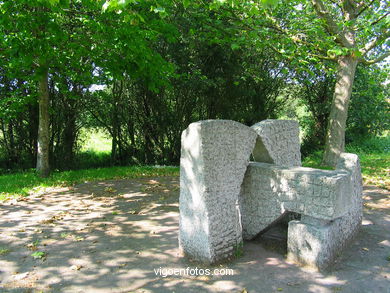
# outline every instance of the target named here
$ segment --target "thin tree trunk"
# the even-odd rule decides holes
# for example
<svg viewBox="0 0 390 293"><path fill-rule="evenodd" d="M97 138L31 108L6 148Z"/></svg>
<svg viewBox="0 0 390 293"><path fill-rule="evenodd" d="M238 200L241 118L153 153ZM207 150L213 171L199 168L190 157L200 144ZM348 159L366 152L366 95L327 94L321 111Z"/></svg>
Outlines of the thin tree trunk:
<svg viewBox="0 0 390 293"><path fill-rule="evenodd" d="M348 114L348 108L357 64L357 60L350 56L340 56L338 62L338 69L333 97L328 124L325 146L325 151L323 156L322 165L335 167L339 157L345 146L345 134L346 122Z"/></svg>
<svg viewBox="0 0 390 293"><path fill-rule="evenodd" d="M34 103L29 105L29 111L28 109L29 115L29 151L30 155L29 162L33 163L37 156L37 148L38 118L38 105Z"/></svg>
<svg viewBox="0 0 390 293"><path fill-rule="evenodd" d="M40 77L39 82L38 105L39 103L39 117L38 138L37 159L37 163L36 167L38 174L42 177L46 177L50 174L49 159L49 142L50 138L49 129L49 100L48 77L48 68L44 68Z"/></svg>

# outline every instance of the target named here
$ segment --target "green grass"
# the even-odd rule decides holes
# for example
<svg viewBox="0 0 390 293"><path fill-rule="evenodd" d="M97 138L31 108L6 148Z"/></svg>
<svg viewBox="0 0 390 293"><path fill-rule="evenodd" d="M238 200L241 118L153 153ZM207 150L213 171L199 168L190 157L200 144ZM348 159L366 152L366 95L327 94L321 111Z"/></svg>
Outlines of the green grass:
<svg viewBox="0 0 390 293"><path fill-rule="evenodd" d="M91 128L82 128L81 131L81 137L82 145L80 149L76 155L76 159L71 169L87 169L103 167L108 167L112 165L111 158L111 154L112 142L110 137L103 130L99 128L95 129Z"/></svg>
<svg viewBox="0 0 390 293"><path fill-rule="evenodd" d="M0 247L0 256L8 254L10 251L10 249L2 247Z"/></svg>
<svg viewBox="0 0 390 293"><path fill-rule="evenodd" d="M49 178L41 178L33 171L0 176L0 200L4 200L20 196L25 196L31 193L47 187L70 186L81 182L90 181L116 179L124 179L148 177L159 176L178 176L179 172L179 167L163 167L141 166L129 166L127 167L114 167L78 170L59 172L53 172Z"/></svg>
<svg viewBox="0 0 390 293"><path fill-rule="evenodd" d="M359 156L364 183L367 184L373 185L390 190L390 135L385 137L379 137L353 143L346 146L346 152L357 154ZM302 165L306 167L319 168L322 157L322 152L316 152L303 159Z"/></svg>
<svg viewBox="0 0 390 293"><path fill-rule="evenodd" d="M46 253L42 251L37 251L31 254L31 256L35 259L42 259L46 257Z"/></svg>
<svg viewBox="0 0 390 293"><path fill-rule="evenodd" d="M112 144L111 138L101 129L82 129L81 132L81 137L84 142L81 148L81 152L88 152L105 153L109 153L111 152Z"/></svg>

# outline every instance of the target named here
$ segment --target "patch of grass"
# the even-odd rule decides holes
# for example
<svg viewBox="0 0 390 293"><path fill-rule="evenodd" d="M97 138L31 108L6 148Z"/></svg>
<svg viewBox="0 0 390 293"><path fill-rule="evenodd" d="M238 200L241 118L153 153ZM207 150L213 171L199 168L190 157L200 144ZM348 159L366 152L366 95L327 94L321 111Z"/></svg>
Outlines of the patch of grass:
<svg viewBox="0 0 390 293"><path fill-rule="evenodd" d="M390 135L385 137L381 137L373 138L347 145L346 148L346 152L357 154L359 156L364 183L377 186L385 189L390 190ZM322 152L316 152L304 158L302 165L306 167L319 168L322 157Z"/></svg>
<svg viewBox="0 0 390 293"><path fill-rule="evenodd" d="M89 129L83 128L81 131L81 137L84 142L82 145L81 152L95 152L99 153L101 152L106 153L111 151L112 143L111 139L107 133L103 130L98 128L96 129Z"/></svg>
<svg viewBox="0 0 390 293"><path fill-rule="evenodd" d="M334 168L326 166L321 166L322 155L323 153L324 152L318 151L304 158L302 162L302 166L307 167L325 170L334 170Z"/></svg>
<svg viewBox="0 0 390 293"><path fill-rule="evenodd" d="M35 259L42 259L46 257L46 253L42 251L37 251L31 254L31 256Z"/></svg>
<svg viewBox="0 0 390 293"><path fill-rule="evenodd" d="M20 196L26 196L40 189L43 189L49 187L70 186L81 182L90 181L116 179L125 179L149 177L160 176L178 176L179 172L179 167L164 167L142 166L127 166L125 167L114 167L90 169L66 171L60 172L54 172L47 178L42 178L36 175L34 171L12 174L0 176L0 200L4 200Z"/></svg>
<svg viewBox="0 0 390 293"><path fill-rule="evenodd" d="M86 151L78 152L75 157L75 161L72 167L73 170L78 169L86 169L108 167L112 166L111 153L110 151L99 151L90 150Z"/></svg>
<svg viewBox="0 0 390 293"><path fill-rule="evenodd" d="M243 247L243 243L242 241L238 243L237 242L237 246L236 244L233 249L234 249L234 257L236 258L240 258L243 254L244 252Z"/></svg>
<svg viewBox="0 0 390 293"><path fill-rule="evenodd" d="M346 145L346 151L351 153L362 154L390 154L390 133L388 133L384 136L374 137L365 139L361 139L354 142Z"/></svg>
<svg viewBox="0 0 390 293"><path fill-rule="evenodd" d="M109 135L103 129L99 128L83 128L80 135L82 143L80 150L76 153L76 159L72 168L73 170L78 169L86 169L102 167L107 167L112 166L111 157L112 140Z"/></svg>
<svg viewBox="0 0 390 293"><path fill-rule="evenodd" d="M0 256L8 254L10 251L10 249L2 247L0 247Z"/></svg>

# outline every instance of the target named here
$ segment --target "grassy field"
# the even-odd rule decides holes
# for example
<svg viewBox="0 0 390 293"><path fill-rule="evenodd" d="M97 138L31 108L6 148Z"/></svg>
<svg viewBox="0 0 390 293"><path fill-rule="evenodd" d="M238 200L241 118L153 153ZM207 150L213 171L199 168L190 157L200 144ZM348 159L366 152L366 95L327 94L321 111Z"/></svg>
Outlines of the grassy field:
<svg viewBox="0 0 390 293"><path fill-rule="evenodd" d="M381 188L384 188L390 191L390 136L386 136L363 141L352 144L346 146L346 152L357 154L359 156L364 184L375 185ZM303 161L303 166L317 168L320 164L322 156L322 152L317 152L307 157Z"/></svg>
<svg viewBox="0 0 390 293"><path fill-rule="evenodd" d="M111 151L112 143L110 138L109 137L103 130L99 129L82 129L81 132L81 137L84 143L83 143L81 148L81 152L91 152L106 153L110 153Z"/></svg>

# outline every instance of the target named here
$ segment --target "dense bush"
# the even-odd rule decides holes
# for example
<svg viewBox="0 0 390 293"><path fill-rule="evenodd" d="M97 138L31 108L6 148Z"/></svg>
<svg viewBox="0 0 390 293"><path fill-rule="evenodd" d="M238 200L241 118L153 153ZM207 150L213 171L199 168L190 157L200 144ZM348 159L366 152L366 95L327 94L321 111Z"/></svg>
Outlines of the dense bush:
<svg viewBox="0 0 390 293"><path fill-rule="evenodd" d="M377 67L368 67L359 66L356 74L349 113L347 123L346 142L364 141L366 139L380 135L385 131L390 129L390 102L389 98L390 94L389 89L389 84L385 82L388 78L388 71L386 71Z"/></svg>
<svg viewBox="0 0 390 293"><path fill-rule="evenodd" d="M388 99L389 93L389 86L386 82L387 72L384 68L359 66L356 75L350 105L348 116L346 134L346 143L354 145L361 144L363 147L368 146L372 143L377 144L371 138L382 135L385 131L390 129L390 104ZM330 73L326 74L319 72L315 78L300 74L300 90L297 95L298 101L298 105L304 105L307 110L305 113L298 113L297 115L304 133L303 137L301 150L304 156L322 149L324 144L331 100L335 81L334 74ZM370 144L365 142L370 140Z"/></svg>

